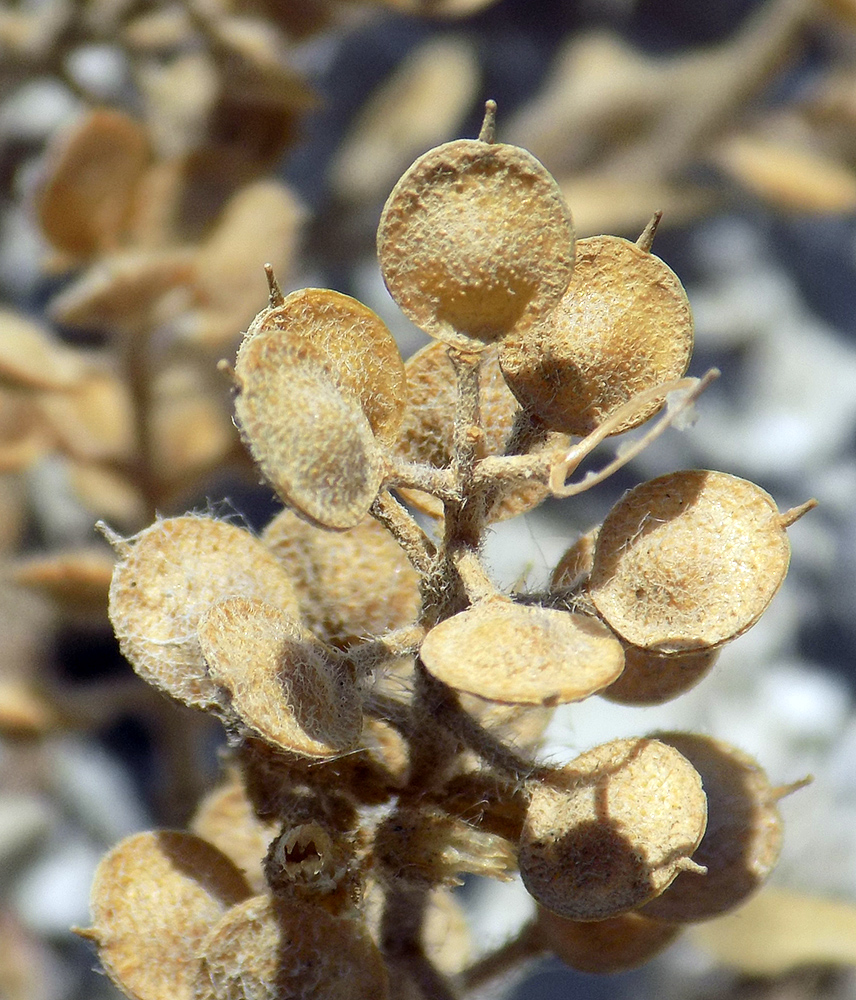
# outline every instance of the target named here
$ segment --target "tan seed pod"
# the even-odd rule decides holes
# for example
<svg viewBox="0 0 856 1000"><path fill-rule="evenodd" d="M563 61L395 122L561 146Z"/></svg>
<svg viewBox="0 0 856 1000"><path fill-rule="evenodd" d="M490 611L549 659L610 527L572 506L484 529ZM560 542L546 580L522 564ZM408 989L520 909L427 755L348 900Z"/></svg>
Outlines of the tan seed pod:
<svg viewBox="0 0 856 1000"><path fill-rule="evenodd" d="M635 738L615 740L582 754L548 780L532 785L530 803L520 844L519 865L525 887L541 905L572 920L592 921L614 917L640 906L664 891L682 869L692 866L691 858L705 830L707 809L701 778L689 762L675 749L654 739Z"/></svg>
<svg viewBox="0 0 856 1000"><path fill-rule="evenodd" d="M626 642L652 651L675 652L717 646L741 634L757 621L778 589L788 569L790 550L783 519L771 497L757 485L724 473L694 470L671 473L631 489L611 510L600 530L589 588L594 605L606 621Z"/></svg>
<svg viewBox="0 0 856 1000"><path fill-rule="evenodd" d="M707 795L709 816L707 830L693 859L708 868L706 875L683 871L663 894L645 907L643 913L659 919L677 922L704 920L739 906L762 885L778 861L782 842L782 823L774 792L763 770L749 755L728 744L699 733L656 733L657 739L672 746L688 759L700 774Z"/></svg>
<svg viewBox="0 0 856 1000"><path fill-rule="evenodd" d="M358 399L376 439L390 445L397 436L406 400L406 383L403 363L395 340L384 322L369 308L350 296L329 289L305 288L291 293L279 304L264 310L255 318L239 351L235 369L240 379L244 377L245 366L251 368L257 364L261 352L268 364L275 364L280 349L289 363L296 339L309 343L323 358L325 368L342 388Z"/></svg>
<svg viewBox="0 0 856 1000"><path fill-rule="evenodd" d="M236 597L211 606L201 617L196 632L212 681L228 691L231 710L263 740L282 750L312 757L328 757L354 748L359 738L362 724L361 705L356 685L341 665L328 660L319 641L284 611L263 601Z"/></svg>
<svg viewBox="0 0 856 1000"><path fill-rule="evenodd" d="M134 452L135 438L133 405L127 385L113 373L106 371L90 371L74 388L65 392L44 393L39 400L39 406L56 438L59 448L76 458L86 461L128 460Z"/></svg>
<svg viewBox="0 0 856 1000"><path fill-rule="evenodd" d="M96 871L91 894L92 928L82 933L96 942L102 964L110 979L133 1000L191 1000L198 967L198 950L206 934L228 910L250 895L250 889L241 874L226 856L196 835L178 832L162 831L136 834L122 841L107 854Z"/></svg>
<svg viewBox="0 0 856 1000"><path fill-rule="evenodd" d="M101 548L87 547L20 559L14 564L12 579L18 584L49 596L66 613L84 613L97 614L99 618L103 618L115 560L108 551Z"/></svg>
<svg viewBox="0 0 856 1000"><path fill-rule="evenodd" d="M621 237L601 236L578 241L574 275L558 307L543 321L507 338L500 347L500 364L509 386L521 403L539 416L549 427L583 437L639 392L683 376L689 363L693 344L693 323L688 300L679 279L660 258ZM662 404L662 400L654 402L612 433L619 433L646 421Z"/></svg>
<svg viewBox="0 0 856 1000"><path fill-rule="evenodd" d="M333 533L315 527L285 509L269 523L261 539L280 561L293 581L305 623L318 635L338 646L347 647L361 640L410 623L415 620L420 608L419 578L390 533L371 517L347 531Z"/></svg>
<svg viewBox="0 0 856 1000"><path fill-rule="evenodd" d="M532 705L554 705L582 700L613 682L623 669L623 649L614 635L596 619L566 612L496 600L483 602L442 622L429 631L419 652L427 669L436 677L456 689L498 702Z"/></svg>
<svg viewBox="0 0 856 1000"><path fill-rule="evenodd" d="M259 466L287 505L314 523L337 531L356 526L367 513L383 482L384 463L368 420L356 396L340 388L320 350L303 338L290 340L256 335L243 343L236 371L240 387L235 406L242 431Z"/></svg>
<svg viewBox="0 0 856 1000"><path fill-rule="evenodd" d="M563 962L575 970L591 974L613 974L635 969L645 964L671 944L681 933L681 926L648 918L637 912L629 912L599 921L572 921L539 907L536 933L539 940Z"/></svg>
<svg viewBox="0 0 856 1000"><path fill-rule="evenodd" d="M452 463L454 418L457 392L455 372L445 343L437 342L426 345L406 362L408 399L395 449L397 456L413 463L426 463L437 468L446 468ZM508 388L500 370L496 350L486 349L479 371L479 398L481 421L484 433L479 443L478 458L502 453L521 406ZM505 491L490 513L489 520L499 520L514 517L540 504L550 491L540 484L516 483ZM443 516L443 504L438 498L416 490L400 490L406 500L425 513L435 517Z"/></svg>
<svg viewBox="0 0 856 1000"><path fill-rule="evenodd" d="M389 994L388 978L381 955L365 927L354 919L334 916L314 904L278 901L268 896L257 896L231 909L211 931L203 943L192 995L194 1000L371 1000L386 1000Z"/></svg>
<svg viewBox="0 0 856 1000"><path fill-rule="evenodd" d="M528 326L553 308L566 290L574 266L574 236L570 212L553 178L538 160L522 148L479 140L459 140L433 148L416 160L397 183L385 205L378 228L378 252L384 279L392 296L406 315L431 336L463 349L478 350L508 334L515 327Z"/></svg>
<svg viewBox="0 0 856 1000"><path fill-rule="evenodd" d="M710 672L718 657L719 649L706 649L676 654L662 654L625 645L625 669L614 683L599 693L601 697L618 704L646 706L663 704L693 688Z"/></svg>
<svg viewBox="0 0 856 1000"><path fill-rule="evenodd" d="M551 575L551 589L555 590L574 587L587 580L593 566L595 546L599 531L599 525L579 537L566 551L558 562Z"/></svg>
<svg viewBox="0 0 856 1000"><path fill-rule="evenodd" d="M109 595L109 614L122 651L141 677L186 704L202 708L222 703L222 695L209 677L196 634L197 622L211 605L233 595L262 598L296 617L300 613L290 580L278 561L245 529L207 517L186 516L159 521L129 541L119 543L120 560L115 569Z"/></svg>
<svg viewBox="0 0 856 1000"><path fill-rule="evenodd" d="M12 388L24 387L34 389L69 389L79 384L86 374L87 367L82 354L62 345L59 341L54 339L46 329L24 316L11 310L0 309L0 386Z"/></svg>

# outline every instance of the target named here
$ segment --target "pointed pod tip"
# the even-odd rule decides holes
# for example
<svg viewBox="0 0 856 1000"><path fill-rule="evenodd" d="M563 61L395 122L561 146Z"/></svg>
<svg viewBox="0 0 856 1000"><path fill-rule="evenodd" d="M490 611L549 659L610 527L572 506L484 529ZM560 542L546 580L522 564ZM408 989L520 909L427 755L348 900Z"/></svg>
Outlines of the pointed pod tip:
<svg viewBox="0 0 856 1000"><path fill-rule="evenodd" d="M651 252L654 238L663 215L662 209L655 212L636 242L637 247L647 253Z"/></svg>
<svg viewBox="0 0 856 1000"><path fill-rule="evenodd" d="M496 122L497 105L494 100L490 99L485 102L485 111L483 121L479 135L479 141L485 142L491 144L495 142Z"/></svg>
<svg viewBox="0 0 856 1000"><path fill-rule="evenodd" d="M284 302L284 296L273 269L273 266L269 263L265 263L264 268L268 283L269 291L269 308L275 308L281 306Z"/></svg>

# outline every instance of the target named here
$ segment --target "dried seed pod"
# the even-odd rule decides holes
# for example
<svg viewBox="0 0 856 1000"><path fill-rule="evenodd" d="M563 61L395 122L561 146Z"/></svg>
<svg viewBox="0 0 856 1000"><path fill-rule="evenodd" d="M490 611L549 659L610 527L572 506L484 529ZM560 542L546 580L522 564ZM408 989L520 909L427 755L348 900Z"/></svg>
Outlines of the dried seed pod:
<svg viewBox="0 0 856 1000"><path fill-rule="evenodd" d="M235 594L264 599L296 617L300 613L290 580L278 561L248 531L214 518L187 516L159 521L129 541L118 544L120 560L115 569L109 595L109 614L122 651L142 678L189 705L202 708L220 704L223 696L209 677L196 634L198 620L211 605Z"/></svg>
<svg viewBox="0 0 856 1000"><path fill-rule="evenodd" d="M305 288L293 292L277 304L264 310L255 318L239 351L235 369L240 379L246 378L246 368L253 369L263 355L265 364L276 365L280 350L284 355L284 363L289 364L296 340L307 342L321 354L326 369L341 388L357 398L376 438L384 444L391 444L397 436L404 409L407 389L403 362L396 343L385 323L369 308L350 296L329 289Z"/></svg>
<svg viewBox="0 0 856 1000"><path fill-rule="evenodd" d="M314 904L279 901L266 895L247 900L229 911L209 933L200 950L200 961L194 985L193 1000L284 1000L289 997L307 1000L385 1000L389 994L388 978L381 955L364 926L356 920L334 916Z"/></svg>
<svg viewBox="0 0 856 1000"><path fill-rule="evenodd" d="M18 560L13 564L12 579L20 586L26 587L50 597L65 613L97 615L102 620L114 566L114 558L104 548L82 547L45 555L25 557Z"/></svg>
<svg viewBox="0 0 856 1000"><path fill-rule="evenodd" d="M161 831L136 834L123 840L106 855L96 871L91 894L92 927L82 933L96 943L106 974L123 992L137 1000L191 1000L198 967L198 949L205 936L227 911L250 895L250 889L240 872L224 854L195 835L179 832Z"/></svg>
<svg viewBox="0 0 856 1000"><path fill-rule="evenodd" d="M496 600L483 602L440 623L429 632L422 644L420 655L426 667L433 675L454 688L498 702L534 705L552 705L582 700L613 682L623 669L623 649L614 635L596 619L566 612Z"/></svg>
<svg viewBox="0 0 856 1000"><path fill-rule="evenodd" d="M588 589L599 613L622 638L633 645L660 652L673 652L717 646L739 635L757 621L777 591L787 571L790 549L782 517L770 495L752 483L724 473L694 470L671 473L633 488L614 506L601 527Z"/></svg>
<svg viewBox="0 0 856 1000"><path fill-rule="evenodd" d="M599 693L601 697L618 704L646 706L662 704L684 693L692 688L710 672L718 657L719 649L706 649L675 654L662 654L625 645L625 668L617 680Z"/></svg>
<svg viewBox="0 0 856 1000"><path fill-rule="evenodd" d="M527 326L555 307L568 285L574 264L574 236L570 212L554 180L539 161L522 148L480 140L458 140L429 150L410 167L395 186L383 210L378 231L378 252L384 279L391 294L404 313L430 335L463 349L478 350L502 337L516 327Z"/></svg>
<svg viewBox="0 0 856 1000"><path fill-rule="evenodd" d="M261 538L286 569L294 583L304 620L316 634L338 646L347 647L370 635L376 635L414 621L420 609L419 578L391 535L374 518L368 518L346 532L331 533L310 524L285 509L269 523Z"/></svg>
<svg viewBox="0 0 856 1000"><path fill-rule="evenodd" d="M558 562L551 575L551 589L556 590L578 586L589 578L593 565L595 547L600 528L597 526L580 536L566 551Z"/></svg>
<svg viewBox="0 0 856 1000"><path fill-rule="evenodd" d="M637 912L629 912L599 921L572 921L539 906L535 933L540 941L562 961L573 969L590 974L612 974L632 970L645 964L671 944L681 933L681 926L648 918Z"/></svg>
<svg viewBox="0 0 856 1000"><path fill-rule="evenodd" d="M313 757L330 757L353 748L359 739L362 723L360 699L353 679L340 664L329 661L320 642L284 611L263 601L236 597L214 604L200 617L196 633L213 682L228 691L230 708L260 738L282 750Z"/></svg>
<svg viewBox="0 0 856 1000"><path fill-rule="evenodd" d="M396 454L407 461L428 464L438 468L448 467L452 462L454 420L457 390L454 366L449 358L447 345L436 341L421 349L406 362L408 399L395 449ZM521 407L508 388L500 370L496 351L488 348L483 354L479 372L479 403L483 435L479 442L478 458L502 453ZM544 485L531 483L517 483L504 491L489 515L490 521L514 517L540 504L550 492ZM439 499L422 491L401 490L402 495L418 509L434 517L442 516L443 506Z"/></svg>
<svg viewBox="0 0 856 1000"><path fill-rule="evenodd" d="M708 800L708 828L693 859L707 868L707 873L682 872L663 894L644 908L645 914L662 920L680 922L708 919L740 905L763 884L778 860L782 841L782 820L776 805L776 795L761 767L747 754L728 744L699 733L656 733L657 739L672 746L688 759L700 774Z"/></svg>
<svg viewBox="0 0 856 1000"><path fill-rule="evenodd" d="M681 377L689 364L693 342L693 323L688 300L679 279L661 259L627 240L611 236L599 236L579 241L573 278L562 300L543 322L526 328L504 340L500 348L500 362L504 376L518 400L554 429L583 436L595 429L605 418L641 391ZM619 433L646 421L662 404L662 400L654 403L612 433Z"/></svg>
<svg viewBox="0 0 856 1000"><path fill-rule="evenodd" d="M82 354L71 349L52 337L48 331L28 318L11 310L0 309L0 383L4 388L59 389L69 389L77 387L87 373L87 367Z"/></svg>
<svg viewBox="0 0 856 1000"><path fill-rule="evenodd" d="M368 420L356 396L340 388L321 350L303 339L257 336L244 340L236 369L240 390L236 400L236 411L243 433L259 466L285 502L315 524L338 531L355 526L363 519L381 487L384 464Z"/></svg>
<svg viewBox="0 0 856 1000"><path fill-rule="evenodd" d="M128 387L119 377L107 371L90 371L69 391L43 394L39 400L39 406L56 438L60 449L79 459L98 462L117 461L129 461L135 452L135 435L133 405Z"/></svg>
<svg viewBox="0 0 856 1000"><path fill-rule="evenodd" d="M541 905L563 917L584 921L612 918L639 906L663 892L683 868L694 866L689 860L701 840L706 824L706 799L698 773L677 750L652 738L617 739L583 754L546 781L532 785L530 803L520 845L519 863L524 885Z"/></svg>

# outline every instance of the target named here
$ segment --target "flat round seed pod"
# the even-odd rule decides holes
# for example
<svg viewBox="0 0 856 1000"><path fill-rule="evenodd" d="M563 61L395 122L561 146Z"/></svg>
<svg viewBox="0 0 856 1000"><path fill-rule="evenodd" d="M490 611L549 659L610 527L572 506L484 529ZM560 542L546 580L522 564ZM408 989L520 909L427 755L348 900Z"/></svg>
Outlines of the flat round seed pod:
<svg viewBox="0 0 856 1000"><path fill-rule="evenodd" d="M599 693L601 697L619 704L646 706L662 704L688 691L701 681L711 670L718 657L719 649L706 649L676 654L661 654L631 646L625 646L625 669L614 683Z"/></svg>
<svg viewBox="0 0 856 1000"><path fill-rule="evenodd" d="M580 701L611 683L623 669L623 650L613 634L595 618L504 601L487 601L466 610L440 623L428 632L419 654L430 673L453 688L491 700L514 704L551 705Z"/></svg>
<svg viewBox="0 0 856 1000"><path fill-rule="evenodd" d="M525 887L543 907L572 920L598 920L614 917L639 906L663 892L689 860L701 840L706 824L706 800L699 774L677 750L654 739L618 739L582 754L549 780L534 784L520 845L519 866Z"/></svg>
<svg viewBox="0 0 856 1000"><path fill-rule="evenodd" d="M568 920L543 908L538 908L537 931L539 939L565 964L579 971L592 974L613 974L631 970L642 966L670 945L681 933L681 926L647 918L637 912L628 912L605 920L584 922Z"/></svg>
<svg viewBox="0 0 856 1000"><path fill-rule="evenodd" d="M700 774L707 795L709 816L707 830L693 859L708 868L707 874L683 871L663 894L644 908L644 914L668 921L682 922L709 919L740 905L762 885L777 863L782 843L782 822L774 793L763 770L748 754L728 744L700 734L657 733L657 739L675 748L690 761Z"/></svg>
<svg viewBox="0 0 856 1000"><path fill-rule="evenodd" d="M141 677L186 704L201 708L221 704L222 694L209 678L196 633L198 620L211 605L235 594L263 599L297 617L299 611L291 582L279 562L246 529L207 517L186 516L159 521L119 548L121 558L115 568L109 594L109 614L123 654Z"/></svg>
<svg viewBox="0 0 856 1000"><path fill-rule="evenodd" d="M446 468L452 463L454 422L457 389L455 371L445 343L437 342L426 345L405 363L408 394L407 404L394 450L398 457L414 463L426 463L437 468ZM496 350L486 349L479 371L479 400L483 433L478 450L478 458L502 453L521 406L508 388L500 370ZM514 517L540 504L549 495L549 489L539 484L517 483L507 489L492 509L489 519L493 521ZM435 517L443 516L443 505L439 499L421 491L406 489L400 491L407 501L423 512Z"/></svg>
<svg viewBox="0 0 856 1000"><path fill-rule="evenodd" d="M365 517L383 481L383 462L371 428L357 397L339 387L320 350L307 341L257 336L244 342L236 371L241 390L236 399L236 413L255 460L286 504L314 523L330 529L341 530L355 526Z"/></svg>
<svg viewBox="0 0 856 1000"><path fill-rule="evenodd" d="M281 750L314 757L330 757L355 747L362 727L361 704L355 684L342 668L326 658L319 640L278 607L257 600L233 598L211 606L200 618L196 633L212 680L229 693L230 707L254 733Z"/></svg>
<svg viewBox="0 0 856 1000"><path fill-rule="evenodd" d="M477 140L459 140L430 149L409 168L395 186L383 210L378 231L378 251L382 273L390 293L405 314L431 336L464 349L478 350L546 314L560 299L568 285L574 265L574 236L570 212L553 178L538 160L520 147Z"/></svg>
<svg viewBox="0 0 856 1000"><path fill-rule="evenodd" d="M720 472L682 471L660 477L630 490L612 509L601 527L588 589L599 613L620 636L633 645L660 652L677 652L716 646L736 637L756 622L780 586L788 568L790 548L781 517L771 496L750 482Z"/></svg>
<svg viewBox="0 0 856 1000"><path fill-rule="evenodd" d="M396 342L386 325L371 309L352 297L328 289L306 288L290 293L280 305L263 310L254 320L239 351L235 370L243 378L246 350L252 353L245 363L253 367L263 350L267 363L275 363L280 344L288 362L295 338L308 342L323 356L327 369L341 386L358 399L376 438L385 443L392 443L397 435L406 399L406 385L404 367ZM260 337L264 344L252 343Z"/></svg>
<svg viewBox="0 0 856 1000"><path fill-rule="evenodd" d="M304 621L320 637L340 647L350 646L368 636L406 625L415 620L420 608L419 577L390 533L373 518L368 518L346 532L329 532L312 525L285 509L269 523L262 535L263 542L280 561L294 583Z"/></svg>
<svg viewBox="0 0 856 1000"><path fill-rule="evenodd" d="M549 427L584 437L638 392L683 376L689 363L693 344L693 323L688 300L679 279L660 258L617 236L600 236L578 241L574 276L558 307L539 325L528 327L508 338L501 346L500 363L508 384L521 403L537 414ZM656 401L613 432L619 433L647 420L663 403Z"/></svg>
<svg viewBox="0 0 856 1000"><path fill-rule="evenodd" d="M277 901L268 896L259 896L245 901L228 912L212 930L203 944L193 994L194 1000L371 1000L386 1000L389 994L387 973L382 959L366 928L356 920L334 916L314 904Z"/></svg>
<svg viewBox="0 0 856 1000"><path fill-rule="evenodd" d="M107 975L123 992L137 1000L191 1000L198 967L198 949L205 936L227 911L250 895L250 889L240 872L224 854L197 836L181 832L161 831L136 834L122 841L107 854L97 867L91 893L92 928L83 933L97 943L99 955Z"/></svg>

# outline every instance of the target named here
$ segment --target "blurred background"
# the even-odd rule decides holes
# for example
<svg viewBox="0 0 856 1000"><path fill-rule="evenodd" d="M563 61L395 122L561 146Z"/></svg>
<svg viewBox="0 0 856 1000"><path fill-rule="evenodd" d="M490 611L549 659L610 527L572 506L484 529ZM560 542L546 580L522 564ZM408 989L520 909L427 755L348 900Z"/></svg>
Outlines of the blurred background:
<svg viewBox="0 0 856 1000"><path fill-rule="evenodd" d="M375 254L375 226L388 191L415 156L441 141L478 134L485 98L498 101L498 139L530 148L561 183L581 236L610 232L635 239L656 209L665 213L654 248L683 279L697 320L694 375L715 364L723 374L698 404L694 427L669 432L615 477L590 492L495 527L486 555L504 585L543 586L562 552L636 482L679 468L719 468L763 485L783 510L816 496L820 506L792 528L793 560L787 582L758 626L730 646L703 685L662 708L623 708L596 698L558 714L548 733L552 759L568 759L602 739L687 727L736 743L757 758L776 785L814 774L814 784L784 801L786 849L772 881L783 888L856 905L856 613L856 2L850 0L397 0L371 4L330 0L25 0L0 5L0 999L5 1000L100 1000L117 996L70 925L86 925L92 869L108 846L136 828L183 825L216 773L220 729L146 689L120 657L105 614L112 553L93 527L99 518L126 536L162 516L207 509L261 528L277 507L237 441L227 380L217 369L267 298L262 263L272 262L283 287L328 286L358 297L385 318L407 357L428 339L401 316L382 285ZM537 997L856 997L856 938L816 946L762 978L702 932L688 936L641 972L597 978L545 961L484 996ZM529 901L518 888L467 884L463 892L481 949L500 941L526 918Z"/></svg>

